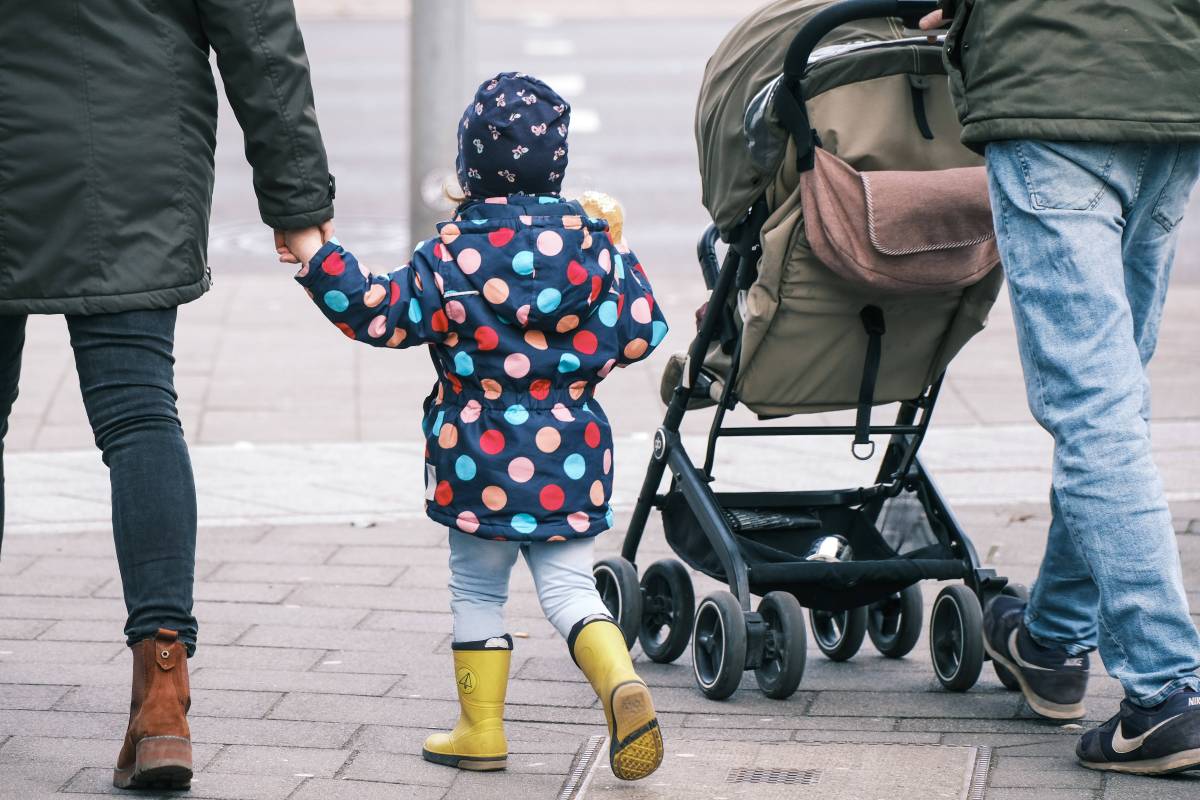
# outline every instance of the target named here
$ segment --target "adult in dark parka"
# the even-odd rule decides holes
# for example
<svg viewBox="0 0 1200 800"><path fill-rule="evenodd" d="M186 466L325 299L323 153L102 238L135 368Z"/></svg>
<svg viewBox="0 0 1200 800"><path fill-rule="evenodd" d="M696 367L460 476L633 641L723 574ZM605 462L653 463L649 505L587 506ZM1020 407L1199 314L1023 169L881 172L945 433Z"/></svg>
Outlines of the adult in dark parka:
<svg viewBox="0 0 1200 800"><path fill-rule="evenodd" d="M1200 171L1200 4L1193 0L941 0L942 9L921 22L930 29L953 17L944 52L965 143L986 154L997 240L1008 283L1031 411L1055 441L1048 543L1030 601L1009 597L994 598L984 613L985 649L1014 676L1034 713L1059 721L1084 716L1090 651L1098 649L1107 671L1121 682L1125 695L1117 715L1081 736L1075 752L1083 767L1154 776L1200 768L1200 636L1189 612L1172 518L1150 447L1150 383L1146 370L1155 348L1182 218Z"/></svg>
<svg viewBox="0 0 1200 800"><path fill-rule="evenodd" d="M0 34L0 448L17 390L26 314L65 314L87 413L111 476L114 534L128 614L125 632L134 657L130 724L113 779L118 787L183 788L191 779L186 657L194 650L197 627L192 611L196 524L195 486L177 412L172 355L176 308L203 295L211 283L205 254L213 183L217 98L209 55L216 50L219 70L242 130L263 220L278 232L317 227L329 234L334 192L315 115L306 54L290 0L47 0L6 4Z"/></svg>

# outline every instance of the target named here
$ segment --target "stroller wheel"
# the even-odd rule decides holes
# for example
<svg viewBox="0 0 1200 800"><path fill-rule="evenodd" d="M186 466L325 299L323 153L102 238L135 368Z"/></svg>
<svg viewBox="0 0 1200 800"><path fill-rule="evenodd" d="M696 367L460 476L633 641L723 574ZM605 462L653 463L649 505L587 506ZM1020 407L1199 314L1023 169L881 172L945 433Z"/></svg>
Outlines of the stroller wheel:
<svg viewBox="0 0 1200 800"><path fill-rule="evenodd" d="M992 663L997 676L1006 689L1013 691L1020 690L1019 682L1008 669L993 659ZM1018 598L1026 603L1029 599L1029 589L1023 585L1009 583L1001 591L1002 595Z"/></svg>
<svg viewBox="0 0 1200 800"><path fill-rule="evenodd" d="M726 699L736 691L745 670L747 649L747 633L745 616L736 597L728 591L718 591L703 598L696 611L692 648L694 675L700 690L710 699Z"/></svg>
<svg viewBox="0 0 1200 800"><path fill-rule="evenodd" d="M806 662L807 637L805 631L803 610L795 596L787 592L775 591L764 596L757 609L767 627L762 665L755 670L755 676L760 688L765 695L774 699L785 699L794 694L801 682Z"/></svg>
<svg viewBox="0 0 1200 800"><path fill-rule="evenodd" d="M869 607L867 632L878 651L887 658L903 658L916 646L923 624L923 599L919 584L915 584Z"/></svg>
<svg viewBox="0 0 1200 800"><path fill-rule="evenodd" d="M834 661L845 661L853 657L860 649L867 631L867 608L861 607L847 611L833 612L815 609L809 609L809 619L815 641L818 647L825 656Z"/></svg>
<svg viewBox="0 0 1200 800"><path fill-rule="evenodd" d="M978 598L973 591L963 584L946 586L936 598L931 615L930 630L930 643L931 655L937 678L947 690L962 692L970 689L978 680L983 665L982 614Z"/></svg>
<svg viewBox="0 0 1200 800"><path fill-rule="evenodd" d="M673 559L665 559L652 563L641 578L642 610L638 638L643 650L650 659L658 663L672 663L686 650L692 635L695 609L695 597L690 577L682 563Z"/></svg>
<svg viewBox="0 0 1200 800"><path fill-rule="evenodd" d="M636 567L626 559L618 556L600 560L593 566L593 575L597 589L604 603L623 634L627 647L631 648L636 640L642 614L642 599Z"/></svg>

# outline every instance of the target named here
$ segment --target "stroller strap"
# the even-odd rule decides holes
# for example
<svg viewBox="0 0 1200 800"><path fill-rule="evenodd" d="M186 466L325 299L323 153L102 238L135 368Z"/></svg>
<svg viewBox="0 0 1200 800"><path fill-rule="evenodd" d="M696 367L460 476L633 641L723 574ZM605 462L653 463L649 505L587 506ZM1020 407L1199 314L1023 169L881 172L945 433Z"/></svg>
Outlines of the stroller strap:
<svg viewBox="0 0 1200 800"><path fill-rule="evenodd" d="M881 363L882 349L882 338L886 331L883 310L873 305L868 305L861 310L860 317L868 337L868 343L859 395L852 453L856 459L866 461L873 457L875 450L875 445L870 436L871 417L877 380Z"/></svg>

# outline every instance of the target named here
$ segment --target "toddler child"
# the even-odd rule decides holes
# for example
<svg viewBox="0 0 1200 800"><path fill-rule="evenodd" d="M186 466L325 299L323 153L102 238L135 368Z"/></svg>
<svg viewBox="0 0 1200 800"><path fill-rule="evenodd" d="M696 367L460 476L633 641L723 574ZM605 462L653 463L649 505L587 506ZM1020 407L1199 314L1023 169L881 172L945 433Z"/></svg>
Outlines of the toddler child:
<svg viewBox="0 0 1200 800"><path fill-rule="evenodd" d="M511 570L520 552L530 566L544 614L567 641L572 656L601 699L608 725L612 771L627 781L650 775L662 761L663 745L650 693L634 670L624 639L598 594L592 577L593 537L611 527L612 437L606 416L593 396L597 384L614 368L644 359L665 336L667 327L642 268L623 240L613 241L607 220L590 218L579 204L559 196L568 153L569 105L541 81L518 73L503 73L481 86L459 126L458 178L465 196L453 220L438 225L438 235L417 247L410 264L388 275L371 275L338 243L309 242L297 277L324 314L350 338L384 348L430 344L439 379L426 405L426 510L432 519L449 527L454 667L461 712L453 731L428 737L422 752L426 760L463 769L504 769L508 750L502 720L512 645L502 618Z"/></svg>

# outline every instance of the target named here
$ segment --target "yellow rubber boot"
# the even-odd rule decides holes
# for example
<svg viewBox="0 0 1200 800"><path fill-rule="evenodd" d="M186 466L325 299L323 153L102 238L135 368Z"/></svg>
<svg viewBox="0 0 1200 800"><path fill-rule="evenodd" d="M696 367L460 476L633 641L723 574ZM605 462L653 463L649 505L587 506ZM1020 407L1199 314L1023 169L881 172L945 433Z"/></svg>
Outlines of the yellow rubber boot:
<svg viewBox="0 0 1200 800"><path fill-rule="evenodd" d="M662 739L649 689L636 673L620 629L609 619L597 617L582 621L569 640L573 657L602 702L608 725L610 744L610 765L615 776L623 780L636 780L647 777L660 766L664 751Z"/></svg>
<svg viewBox="0 0 1200 800"><path fill-rule="evenodd" d="M460 712L459 720L451 732L432 735L426 739L422 753L424 759L433 763L474 771L505 770L507 762L507 743L503 726L503 716L511 657L512 639L506 636L476 643L455 644L453 653Z"/></svg>

